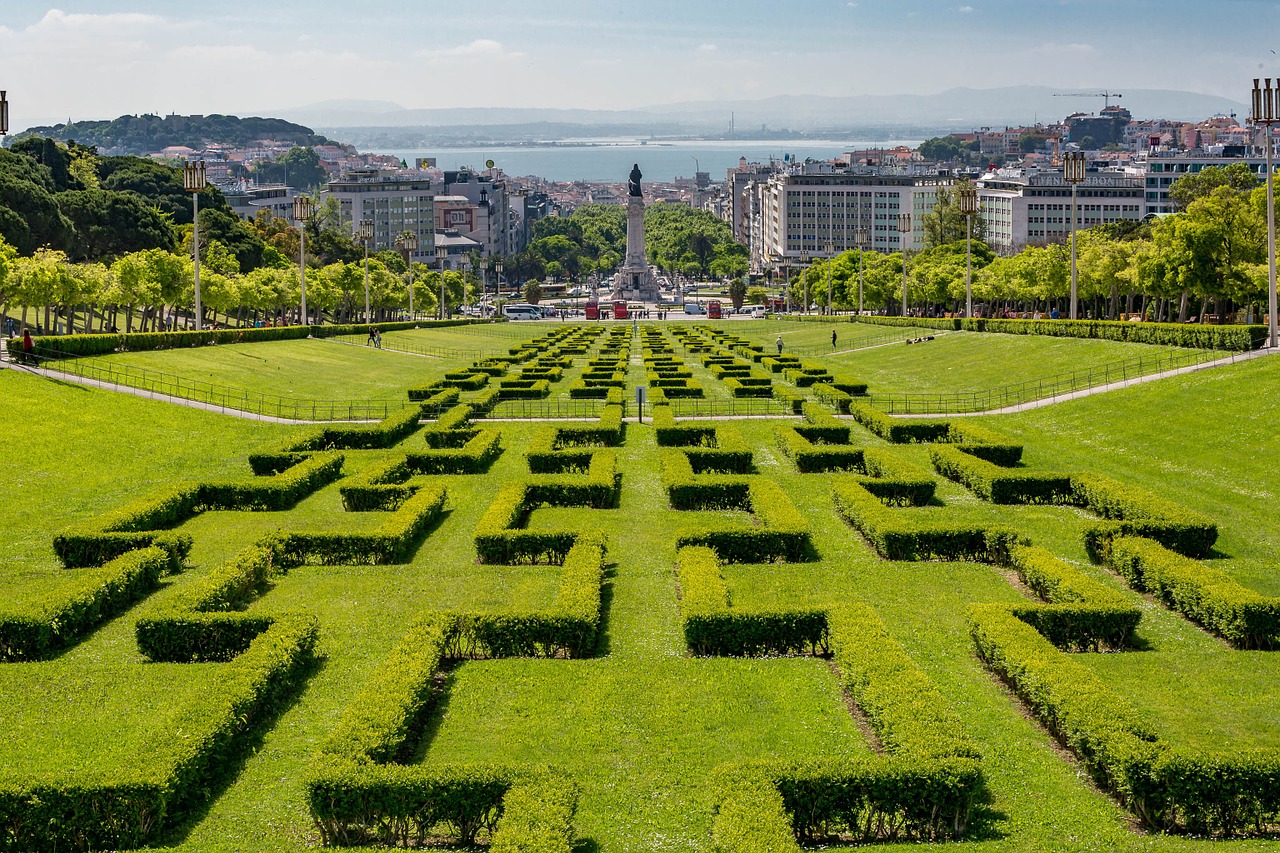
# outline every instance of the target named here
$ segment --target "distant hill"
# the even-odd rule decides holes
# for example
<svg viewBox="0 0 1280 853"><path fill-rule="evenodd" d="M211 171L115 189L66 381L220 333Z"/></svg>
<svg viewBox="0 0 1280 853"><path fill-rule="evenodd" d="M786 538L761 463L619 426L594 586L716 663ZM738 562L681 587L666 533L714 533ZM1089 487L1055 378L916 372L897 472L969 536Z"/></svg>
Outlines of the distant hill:
<svg viewBox="0 0 1280 853"><path fill-rule="evenodd" d="M216 143L245 146L259 140L270 140L310 146L336 143L304 126L278 118L240 117L225 115L161 116L149 115L122 116L113 120L72 122L50 126L33 127L14 135L14 142L29 137L47 137L65 141L73 140L81 145L94 146L103 154L144 154L159 151L170 146L185 146L197 149Z"/></svg>
<svg viewBox="0 0 1280 853"><path fill-rule="evenodd" d="M343 128L449 128L451 133L475 138L465 130L487 128L491 137L501 127L520 136L537 135L547 138L587 135L584 131L601 128L627 128L642 133L726 136L732 120L736 137L744 138L785 128L795 132L851 131L863 134L888 127L967 131L978 127L1057 122L1074 112L1095 112L1105 106L1104 98L1067 96L1093 89L1017 86L992 89L957 88L930 95L862 95L831 97L796 94L756 100L668 103L621 110L606 110L481 107L407 109L388 102L333 101L274 112L333 132ZM1216 114L1247 113L1246 104L1225 98L1186 91L1123 88L1123 97L1111 101L1129 109L1136 118L1163 118L1181 121L1198 121Z"/></svg>

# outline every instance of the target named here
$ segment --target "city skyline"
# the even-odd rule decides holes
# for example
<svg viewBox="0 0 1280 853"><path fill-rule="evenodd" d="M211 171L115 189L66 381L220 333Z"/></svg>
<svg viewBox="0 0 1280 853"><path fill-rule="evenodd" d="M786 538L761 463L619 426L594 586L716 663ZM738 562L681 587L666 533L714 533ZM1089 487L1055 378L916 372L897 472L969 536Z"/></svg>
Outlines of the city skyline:
<svg viewBox="0 0 1280 853"><path fill-rule="evenodd" d="M9 90L13 130L57 121L100 119L135 113L271 114L319 102L348 99L389 102L408 108L523 107L627 110L688 101L757 99L785 95L859 95L932 94L960 86L991 88L1022 83L1100 91L1133 87L1179 89L1246 101L1252 76L1280 76L1279 4L1257 0L1134 2L1121 4L1071 0L1028 6L1007 1L977 2L805 0L787 5L786 14L758 0L692 3L565 0L532 4L503 0L458 7L442 3L378 2L352 7L320 0L281 9L236 0L216 5L148 0L58 4L10 0L0 32L0 87Z"/></svg>

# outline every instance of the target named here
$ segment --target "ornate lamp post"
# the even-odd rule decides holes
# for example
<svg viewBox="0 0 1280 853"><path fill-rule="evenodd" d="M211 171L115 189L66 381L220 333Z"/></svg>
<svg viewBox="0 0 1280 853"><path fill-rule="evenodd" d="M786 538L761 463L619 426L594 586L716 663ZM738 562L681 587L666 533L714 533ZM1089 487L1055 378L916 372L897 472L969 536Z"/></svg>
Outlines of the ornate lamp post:
<svg viewBox="0 0 1280 853"><path fill-rule="evenodd" d="M832 289L832 269L834 257L834 246L832 240L827 240L825 247L825 251L827 258L827 297L826 312L829 316L833 314Z"/></svg>
<svg viewBox="0 0 1280 853"><path fill-rule="evenodd" d="M366 324L371 323L371 316L369 282L369 268L368 264L369 248L374 232L372 220L364 219L359 223L357 237L364 246L364 280L365 310L364 319Z"/></svg>
<svg viewBox="0 0 1280 853"><path fill-rule="evenodd" d="M193 204L193 249L194 271L194 305L195 327L198 332L202 329L202 306L200 288L200 257L198 211L198 200L200 192L206 187L206 175L205 164L203 160L184 163L183 174L184 190L192 194Z"/></svg>
<svg viewBox="0 0 1280 853"><path fill-rule="evenodd" d="M479 266L481 271L482 285L482 297L487 296L487 275L489 264L489 258L485 256L481 256L479 260Z"/></svg>
<svg viewBox="0 0 1280 853"><path fill-rule="evenodd" d="M812 258L811 253L807 250L801 250L801 256L803 292L804 303L802 309L802 313L807 314L809 310L809 299L807 273Z"/></svg>
<svg viewBox="0 0 1280 853"><path fill-rule="evenodd" d="M444 271L446 270L448 255L448 250L446 246L436 245L435 250L437 265L440 271L440 287L439 310L440 319L445 320L445 288Z"/></svg>
<svg viewBox="0 0 1280 853"><path fill-rule="evenodd" d="M859 251L859 274L858 297L858 310L860 316L863 310L863 272L864 266L863 255L867 249L868 237L868 230L860 224L855 233L855 241Z"/></svg>
<svg viewBox="0 0 1280 853"><path fill-rule="evenodd" d="M972 218L976 214L978 205L977 190L973 184L966 181L957 186L956 191L959 210L966 219L966 282L965 319L972 319L973 315L972 301L971 256Z"/></svg>
<svg viewBox="0 0 1280 853"><path fill-rule="evenodd" d="M1277 288L1274 189L1272 170L1273 164L1273 141L1272 128L1280 119L1280 79L1277 79L1277 88L1272 88L1272 78L1265 78L1265 87L1261 87L1256 77L1253 82L1252 101L1252 122L1265 128L1267 221L1268 243L1268 310L1269 346L1274 349L1278 346L1277 323Z"/></svg>
<svg viewBox="0 0 1280 853"><path fill-rule="evenodd" d="M902 316L907 316L908 309L907 304L908 268L907 264L908 242L908 237L912 232L911 213L900 213L898 216L897 229L900 236L900 246L902 254L903 276L902 299Z"/></svg>
<svg viewBox="0 0 1280 853"><path fill-rule="evenodd" d="M504 266L502 261L497 261L494 266L495 274L495 297L493 305L493 309L496 314L496 309L497 303L500 297L500 289L502 281L502 275Z"/></svg>
<svg viewBox="0 0 1280 853"><path fill-rule="evenodd" d="M9 127L9 105L6 91L0 89L0 136L8 135Z"/></svg>
<svg viewBox="0 0 1280 853"><path fill-rule="evenodd" d="M1071 151L1064 154L1064 180L1071 184L1072 196L1070 229L1071 233L1070 260L1071 265L1069 318L1073 320L1077 320L1077 257L1076 238L1077 216L1077 187L1085 178L1085 154L1080 151Z"/></svg>
<svg viewBox="0 0 1280 853"><path fill-rule="evenodd" d="M414 308L413 255L419 248L419 241L417 235L412 233L406 233L397 239L396 245L399 250L405 253L409 276L409 312L411 320L416 316Z"/></svg>
<svg viewBox="0 0 1280 853"><path fill-rule="evenodd" d="M300 275L301 297L301 316L303 325L309 325L309 320L306 299L305 230L306 224L312 217L313 204L311 198L305 195L295 198L293 209L293 219L299 223L300 245Z"/></svg>

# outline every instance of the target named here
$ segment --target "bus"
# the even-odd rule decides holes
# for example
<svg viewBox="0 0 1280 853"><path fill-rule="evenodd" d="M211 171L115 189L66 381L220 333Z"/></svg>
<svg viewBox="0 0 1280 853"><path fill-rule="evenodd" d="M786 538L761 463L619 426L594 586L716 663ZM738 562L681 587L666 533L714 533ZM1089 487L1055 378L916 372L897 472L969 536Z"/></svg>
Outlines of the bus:
<svg viewBox="0 0 1280 853"><path fill-rule="evenodd" d="M722 319L722 309L721 302L717 300L709 300L707 303L707 315L708 319Z"/></svg>
<svg viewBox="0 0 1280 853"><path fill-rule="evenodd" d="M598 302L588 302L585 306L585 318L588 320L599 320L600 307Z"/></svg>
<svg viewBox="0 0 1280 853"><path fill-rule="evenodd" d="M616 320L624 320L628 318L628 307L626 301L614 301L612 304L613 318Z"/></svg>

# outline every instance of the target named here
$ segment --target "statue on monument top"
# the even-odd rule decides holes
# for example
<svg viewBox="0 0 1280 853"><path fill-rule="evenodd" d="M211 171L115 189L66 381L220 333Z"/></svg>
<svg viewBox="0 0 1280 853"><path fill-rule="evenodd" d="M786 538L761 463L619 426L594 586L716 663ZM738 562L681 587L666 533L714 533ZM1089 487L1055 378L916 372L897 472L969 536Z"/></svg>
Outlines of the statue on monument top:
<svg viewBox="0 0 1280 853"><path fill-rule="evenodd" d="M629 175L628 186L630 197L642 197L641 184L642 174L637 164L633 164L633 167Z"/></svg>

